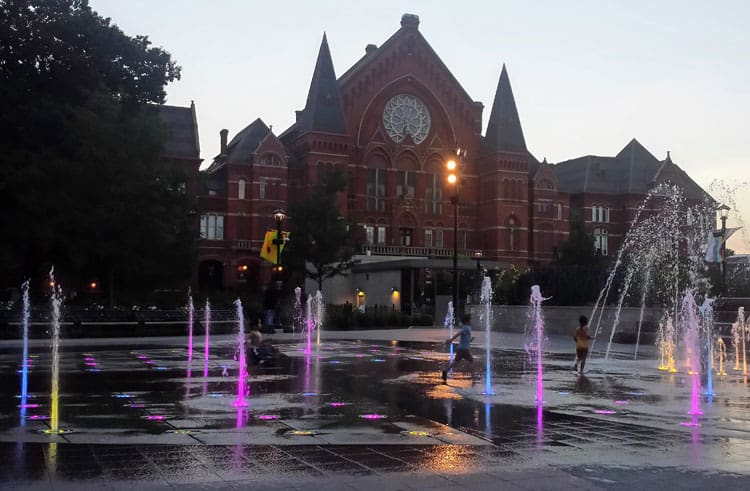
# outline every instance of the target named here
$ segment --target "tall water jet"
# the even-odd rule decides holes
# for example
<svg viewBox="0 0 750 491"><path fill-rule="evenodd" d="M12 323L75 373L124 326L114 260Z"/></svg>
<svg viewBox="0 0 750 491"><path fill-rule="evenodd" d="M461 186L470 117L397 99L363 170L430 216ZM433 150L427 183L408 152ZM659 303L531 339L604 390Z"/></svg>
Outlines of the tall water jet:
<svg viewBox="0 0 750 491"><path fill-rule="evenodd" d="M699 308L701 319L706 341L705 347L706 351L706 389L705 394L711 396L714 394L713 389L713 364L714 358L713 337L713 333L712 329L713 325L713 299L706 298L703 303Z"/></svg>
<svg viewBox="0 0 750 491"><path fill-rule="evenodd" d="M324 309L325 309L323 297L321 292L317 291L315 295L308 296L306 304L305 320L304 322L307 333L307 340L306 353L310 353L312 340L311 340L313 331L316 331L316 344L320 346L320 330L324 317Z"/></svg>
<svg viewBox="0 0 750 491"><path fill-rule="evenodd" d="M741 361L740 352L740 332L739 321L735 321L732 325L732 329L731 333L732 337L732 342L735 350L734 357L734 363L733 370L738 371L740 368L740 359Z"/></svg>
<svg viewBox="0 0 750 491"><path fill-rule="evenodd" d="M620 293L615 314L615 318L612 327L610 331L610 335L604 358L608 360L616 329L619 323L619 319L622 307L629 290L635 271L631 269L627 272L623 287Z"/></svg>
<svg viewBox="0 0 750 491"><path fill-rule="evenodd" d="M492 384L491 359L491 336L492 314L492 308L491 304L492 296L492 289L490 277L485 276L482 283L480 299L481 306L480 311L480 323L485 325L486 349L485 359L486 363L485 387L484 395L494 395Z"/></svg>
<svg viewBox="0 0 750 491"><path fill-rule="evenodd" d="M204 369L203 376L206 377L208 376L208 366L210 354L210 338L211 316L211 310L210 303L208 299L206 299L204 310L204 329L205 333L204 344Z"/></svg>
<svg viewBox="0 0 750 491"><path fill-rule="evenodd" d="M193 351L193 335L194 313L194 307L192 295L189 289L188 296L187 310L188 318L188 368L192 359Z"/></svg>
<svg viewBox="0 0 750 491"><path fill-rule="evenodd" d="M696 415L702 414L700 407L700 399L699 395L700 387L700 339L701 321L698 314L698 310L692 293L687 292L683 300L682 307L679 318L679 324L680 331L684 333L684 348L686 355L688 370L688 374L691 378L691 406L689 414Z"/></svg>
<svg viewBox="0 0 750 491"><path fill-rule="evenodd" d="M51 305L52 321L52 367L50 417L50 428L49 432L55 434L61 432L59 428L59 355L60 329L60 317L62 302L63 301L62 290L55 280L53 267L49 272L50 285L52 288Z"/></svg>
<svg viewBox="0 0 750 491"><path fill-rule="evenodd" d="M747 350L747 339L746 341L748 327L746 319L744 317L744 308L742 308L742 313L740 317L740 323L742 334L741 338L743 358L743 375L748 376L747 365L747 356L746 358Z"/></svg>
<svg viewBox="0 0 750 491"><path fill-rule="evenodd" d="M649 191L637 209L630 228L623 240L605 284L600 292L590 318L595 329L594 336L596 340L601 329L605 306L609 301L610 292L616 291L617 297L614 316L605 357L609 356L618 326L622 307L640 300L641 314L639 318L634 357L637 357L646 302L664 305L675 312L679 310L679 297L675 294L681 289L689 288L704 291L709 288L704 257L707 233L715 226L715 210L711 201L688 207L687 200L681 188L668 184L660 184ZM634 294L639 287L639 295ZM592 341L591 350L595 347Z"/></svg>
<svg viewBox="0 0 750 491"><path fill-rule="evenodd" d="M29 280L22 284L23 298L22 324L23 334L23 346L21 372L21 414L20 423L22 427L25 422L25 415L28 402L28 353L28 335L30 315Z"/></svg>
<svg viewBox="0 0 750 491"><path fill-rule="evenodd" d="M202 395L206 396L207 390L210 352L210 340L211 318L211 311L209 299L206 299L204 310L204 317L203 321L204 325L204 361L203 372L202 391Z"/></svg>
<svg viewBox="0 0 750 491"><path fill-rule="evenodd" d="M320 333L324 319L325 311L325 305L322 293L319 289L316 293L316 309L315 326L317 335L316 340L316 344L320 346Z"/></svg>
<svg viewBox="0 0 750 491"><path fill-rule="evenodd" d="M739 307L738 310L737 320L732 324L732 335L735 352L733 369L736 371L740 371L742 363L743 374L747 375L746 352L746 337L745 333L747 328L745 320L744 307Z"/></svg>
<svg viewBox="0 0 750 491"><path fill-rule="evenodd" d="M545 300L542 296L538 285L533 285L531 289L530 304L531 309L530 316L531 324L534 335L534 344L537 373L537 387L535 400L540 406L543 402L544 391L543 378L542 351L542 346L544 335L544 325L541 307L541 303Z"/></svg>
<svg viewBox="0 0 750 491"><path fill-rule="evenodd" d="M237 398L233 405L238 408L245 407L248 405L245 398L247 390L246 386L247 380L247 368L244 323L244 315L241 299L236 299L234 302L238 327L237 345L239 366L238 375L238 379ZM238 424L241 423L241 412L238 411Z"/></svg>
<svg viewBox="0 0 750 491"><path fill-rule="evenodd" d="M453 304L452 300L448 302L447 310L444 322L444 326L449 329L449 334L448 339L452 339L454 331L455 323L455 317ZM450 352L449 357L449 364L453 361L454 355L454 347L453 343L449 343L449 348Z"/></svg>
<svg viewBox="0 0 750 491"><path fill-rule="evenodd" d="M302 291L300 287L296 287L294 290L295 295L295 299L293 319L293 327L292 325L293 332L302 332L304 328L303 324L304 316L303 307L301 299Z"/></svg>
<svg viewBox="0 0 750 491"><path fill-rule="evenodd" d="M673 373L677 372L676 368L674 354L675 356L675 334L673 321L671 316L668 316L660 322L659 330L657 340L657 345L660 355L660 361L659 370L664 370Z"/></svg>
<svg viewBox="0 0 750 491"><path fill-rule="evenodd" d="M634 353L634 360L637 360L638 353L640 345L641 331L643 323L644 315L646 304L646 296L648 292L648 288L643 288L641 294L641 306L639 314L639 318L638 322L637 331L636 343ZM645 283L646 285L650 284L651 270L651 265L650 263L645 274Z"/></svg>
<svg viewBox="0 0 750 491"><path fill-rule="evenodd" d="M309 355L311 351L311 342L312 332L315 328L315 324L314 313L315 310L314 305L314 298L312 295L308 295L305 307L304 328L306 332L307 336L307 341L306 346L305 353Z"/></svg>
<svg viewBox="0 0 750 491"><path fill-rule="evenodd" d="M718 359L718 375L723 376L727 374L724 368L724 363L726 359L726 353L727 355L726 347L725 343L721 337L719 337L716 344L717 348L717 353L716 355Z"/></svg>

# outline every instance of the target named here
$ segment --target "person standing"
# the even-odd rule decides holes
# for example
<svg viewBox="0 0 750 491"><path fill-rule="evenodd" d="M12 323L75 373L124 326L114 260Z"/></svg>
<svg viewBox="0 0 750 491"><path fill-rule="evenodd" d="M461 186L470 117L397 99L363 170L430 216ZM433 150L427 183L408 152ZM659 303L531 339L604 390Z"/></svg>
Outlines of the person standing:
<svg viewBox="0 0 750 491"><path fill-rule="evenodd" d="M573 337L576 343L576 358L574 366L574 371L579 370L580 373L583 373L585 364L587 358L589 346L589 340L592 339L589 330L587 317L583 315L579 317L579 327L577 328ZM579 363L580 365L580 371L579 368Z"/></svg>
<svg viewBox="0 0 750 491"><path fill-rule="evenodd" d="M471 318L470 314L466 314L461 318L462 322L462 326L460 331L456 333L453 337L447 340L445 344L450 345L456 338L460 336L459 344L458 344L453 361L442 371L442 378L444 383L447 383L447 374L459 361L466 360L470 364L470 368L472 380L474 379L474 360L470 350L470 344L472 339L471 326L470 327Z"/></svg>

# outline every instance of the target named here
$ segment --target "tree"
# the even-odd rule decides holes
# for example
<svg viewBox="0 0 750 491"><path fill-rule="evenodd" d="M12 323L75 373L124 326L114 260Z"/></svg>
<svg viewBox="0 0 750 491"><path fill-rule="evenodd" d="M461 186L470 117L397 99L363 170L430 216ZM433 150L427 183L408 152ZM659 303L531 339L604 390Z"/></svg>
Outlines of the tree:
<svg viewBox="0 0 750 491"><path fill-rule="evenodd" d="M293 203L290 208L292 224L289 246L291 259L300 269L304 269L306 276L316 281L321 292L324 280L339 275L343 275L358 261L353 258L356 248L356 240L358 236L358 226L352 219L341 216L340 209L337 205L337 197L346 187L345 177L339 170L332 170L322 174L319 182L308 195Z"/></svg>
<svg viewBox="0 0 750 491"><path fill-rule="evenodd" d="M572 222L570 232L567 240L561 244L560 251L559 263L563 265L584 265L597 264L599 260L592 235L586 232L583 224L579 222Z"/></svg>
<svg viewBox="0 0 750 491"><path fill-rule="evenodd" d="M39 277L53 263L71 287L95 277L129 288L164 285L187 279L191 270L195 237L189 215L193 203L183 191L187 173L158 161L165 134L155 106L164 102L166 84L179 78L180 69L164 49L153 47L146 36L127 37L120 29L91 10L87 0L6 0L0 4L0 84L4 98L0 119L0 219L0 268L9 284L17 284L25 277Z"/></svg>

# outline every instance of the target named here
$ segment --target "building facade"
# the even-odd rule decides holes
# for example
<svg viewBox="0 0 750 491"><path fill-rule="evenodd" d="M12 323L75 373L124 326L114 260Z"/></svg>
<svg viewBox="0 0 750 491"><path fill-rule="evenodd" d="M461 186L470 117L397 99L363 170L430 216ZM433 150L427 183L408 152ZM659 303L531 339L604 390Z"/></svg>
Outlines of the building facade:
<svg viewBox="0 0 750 491"><path fill-rule="evenodd" d="M553 261L558 245L567 238L571 219L582 219L598 239L602 255L614 251L633 209L655 181L678 177L697 189L696 184L669 159L660 162L634 140L615 157L584 157L554 165L537 159L528 151L506 66L499 67L499 80L484 134L483 129L484 104L471 98L420 33L418 16L405 14L397 31L380 46L368 44L361 59L337 77L325 34L322 41L304 109L296 112L296 123L278 135L258 118L228 141L228 130L221 130L221 151L203 173L199 198L201 238L197 287L234 288L250 283L261 285L268 281L270 266L258 257L265 231L274 227L273 210L287 207L290 199L304 194L326 168L339 168L349 179L341 213L360 217L363 254L443 259L452 257L454 243L461 258L472 258L477 250L489 261L526 267ZM455 158L460 148L458 187L446 182L446 161ZM614 169L630 161L628 186Z"/></svg>

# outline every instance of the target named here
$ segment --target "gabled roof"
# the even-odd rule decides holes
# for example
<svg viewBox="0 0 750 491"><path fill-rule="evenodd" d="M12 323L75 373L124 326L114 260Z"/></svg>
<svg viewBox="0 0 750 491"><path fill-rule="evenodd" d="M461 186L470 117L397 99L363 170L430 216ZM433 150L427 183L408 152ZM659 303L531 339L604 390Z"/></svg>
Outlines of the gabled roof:
<svg viewBox="0 0 750 491"><path fill-rule="evenodd" d="M408 34L413 34L416 40L423 44L429 56L432 57L451 83L455 85L467 101L474 102L473 100L431 46L418 29L419 23L419 16L412 14L403 14L401 20L401 27L379 47L372 45L368 45L366 54L347 70L338 80L339 87L343 85L357 73L379 57L404 36Z"/></svg>
<svg viewBox="0 0 750 491"><path fill-rule="evenodd" d="M653 186L661 164L656 158L637 141L633 139L614 157L606 157L590 155L562 162L554 166L554 170L558 178L560 189L565 192L574 193L587 192L591 193L612 194L632 193L641 194L646 193Z"/></svg>
<svg viewBox="0 0 750 491"><path fill-rule="evenodd" d="M326 36L324 32L305 107L302 111L297 111L296 129L300 134L311 131L332 133L347 134L342 101Z"/></svg>
<svg viewBox="0 0 750 491"><path fill-rule="evenodd" d="M176 158L199 159L200 150L194 102L190 107L183 107L167 105L158 105L158 114L167 132L167 134L162 151L162 156Z"/></svg>
<svg viewBox="0 0 750 491"><path fill-rule="evenodd" d="M233 138L227 146L227 162L246 162L258 147L261 142L271 130L260 118L258 118L241 131Z"/></svg>
<svg viewBox="0 0 750 491"><path fill-rule="evenodd" d="M490 153L504 151L522 153L527 151L525 141L512 90L506 68L503 64L488 124L485 140L485 152Z"/></svg>
<svg viewBox="0 0 750 491"><path fill-rule="evenodd" d="M689 199L697 201L703 201L711 203L717 202L683 170L677 165L673 163L668 151L666 159L662 161L654 179L656 183L669 182L679 185L681 188L684 196Z"/></svg>
<svg viewBox="0 0 750 491"><path fill-rule="evenodd" d="M206 169L206 172L213 172L217 170L227 163L247 163L262 141L271 131L260 118L258 118L234 136L227 146L225 155L217 155L214 159L213 163Z"/></svg>

